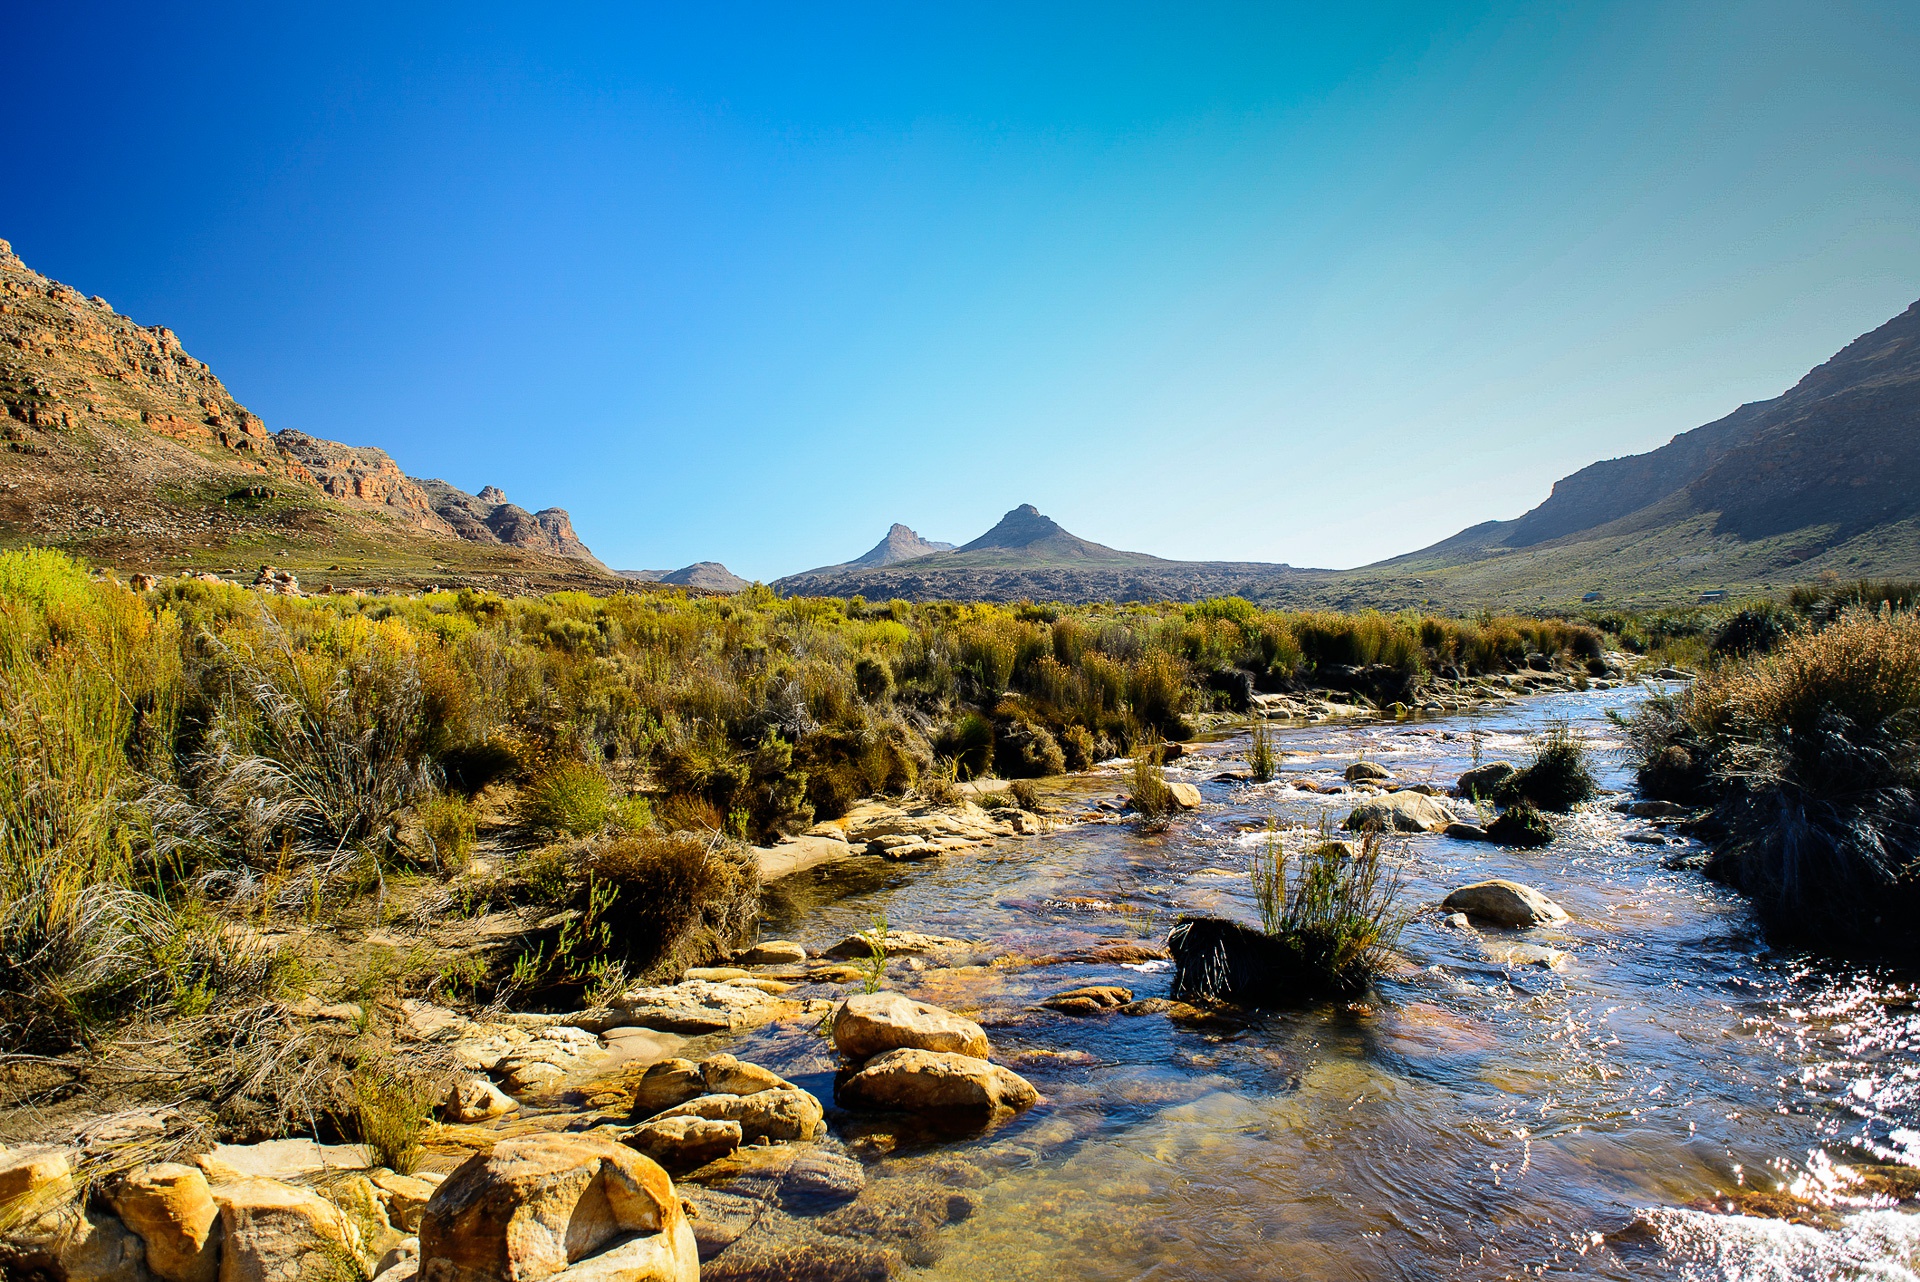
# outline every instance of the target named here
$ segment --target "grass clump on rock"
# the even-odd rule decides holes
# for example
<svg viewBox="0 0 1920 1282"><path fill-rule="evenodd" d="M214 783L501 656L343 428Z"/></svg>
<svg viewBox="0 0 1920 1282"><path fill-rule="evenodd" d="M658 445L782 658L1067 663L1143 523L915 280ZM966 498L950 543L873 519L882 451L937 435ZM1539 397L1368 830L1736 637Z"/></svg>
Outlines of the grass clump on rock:
<svg viewBox="0 0 1920 1282"><path fill-rule="evenodd" d="M1533 741L1534 758L1530 763L1502 779L1493 789L1493 799L1504 806L1524 802L1541 810L1563 813L1598 794L1599 786L1589 764L1587 749L1581 737L1566 720L1553 720Z"/></svg>
<svg viewBox="0 0 1920 1282"><path fill-rule="evenodd" d="M1324 830L1310 847L1297 855L1288 853L1277 829L1271 826L1252 863L1253 886L1261 918L1260 930L1213 918L1183 918L1168 938L1176 965L1173 990L1179 995L1266 1005L1362 991L1387 968L1405 918L1398 908L1402 879L1386 860L1378 831L1364 832L1357 842L1335 840Z"/></svg>
<svg viewBox="0 0 1920 1282"><path fill-rule="evenodd" d="M1162 772L1163 746L1157 736L1150 736L1135 749L1130 774L1131 791L1129 799L1133 808L1140 817L1151 822L1165 820L1176 808L1176 802Z"/></svg>

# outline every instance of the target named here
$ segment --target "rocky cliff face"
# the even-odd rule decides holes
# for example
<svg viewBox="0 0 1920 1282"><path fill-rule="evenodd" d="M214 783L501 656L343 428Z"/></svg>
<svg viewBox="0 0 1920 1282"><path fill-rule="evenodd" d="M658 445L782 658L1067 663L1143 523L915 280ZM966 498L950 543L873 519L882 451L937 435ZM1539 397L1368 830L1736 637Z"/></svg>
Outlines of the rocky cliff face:
<svg viewBox="0 0 1920 1282"><path fill-rule="evenodd" d="M865 554L846 564L864 568L890 565L943 551L953 550L954 544L927 540L905 524L894 523L883 539Z"/></svg>
<svg viewBox="0 0 1920 1282"><path fill-rule="evenodd" d="M410 479L382 449L346 445L289 429L270 433L166 327L136 325L106 303L34 272L0 240L0 534L70 546L108 564L177 561L227 543L371 540L398 548L411 539L462 541L578 562L604 573L559 507L530 514L494 489L472 497L442 482ZM413 549L420 559L440 559L429 545Z"/></svg>

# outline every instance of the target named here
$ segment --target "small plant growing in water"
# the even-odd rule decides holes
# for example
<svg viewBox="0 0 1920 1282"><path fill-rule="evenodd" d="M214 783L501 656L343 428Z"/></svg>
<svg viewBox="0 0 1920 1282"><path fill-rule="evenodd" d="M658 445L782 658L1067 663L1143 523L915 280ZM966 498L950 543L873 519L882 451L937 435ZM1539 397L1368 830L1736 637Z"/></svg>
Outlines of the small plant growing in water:
<svg viewBox="0 0 1920 1282"><path fill-rule="evenodd" d="M888 957L887 949L888 923L885 914L873 914L870 929L866 933L871 953L870 957L859 964L862 974L863 991L868 994L878 993L884 987Z"/></svg>
<svg viewBox="0 0 1920 1282"><path fill-rule="evenodd" d="M1406 917L1398 909L1402 880L1386 861L1378 829L1367 829L1355 841L1335 840L1323 819L1317 842L1299 856L1288 855L1276 825L1270 819L1265 839L1254 856L1251 873L1263 931L1284 947L1303 987L1335 992L1354 992L1365 988L1385 967Z"/></svg>
<svg viewBox="0 0 1920 1282"><path fill-rule="evenodd" d="M1488 836L1495 843L1514 847L1529 848L1544 846L1552 841L1554 833L1551 823L1539 809L1523 799L1517 801L1487 825Z"/></svg>
<svg viewBox="0 0 1920 1282"><path fill-rule="evenodd" d="M1158 736L1150 733L1136 748L1133 759L1131 801L1136 812L1144 819L1154 822L1163 819L1173 811L1173 797L1161 770L1164 748Z"/></svg>
<svg viewBox="0 0 1920 1282"><path fill-rule="evenodd" d="M1252 726L1252 737L1248 757L1251 776L1257 782L1269 782L1275 777L1277 765L1271 734L1265 718L1256 713Z"/></svg>

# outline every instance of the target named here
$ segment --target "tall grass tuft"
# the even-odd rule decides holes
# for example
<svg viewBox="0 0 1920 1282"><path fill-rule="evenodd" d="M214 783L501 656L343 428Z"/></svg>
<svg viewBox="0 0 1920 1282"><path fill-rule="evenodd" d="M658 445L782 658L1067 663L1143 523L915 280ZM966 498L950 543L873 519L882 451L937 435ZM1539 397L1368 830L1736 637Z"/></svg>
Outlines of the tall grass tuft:
<svg viewBox="0 0 1920 1282"><path fill-rule="evenodd" d="M1173 812L1175 805L1171 791L1162 772L1163 745L1157 735L1149 735L1137 745L1132 759L1130 799L1134 809L1142 818L1154 823L1163 820Z"/></svg>
<svg viewBox="0 0 1920 1282"><path fill-rule="evenodd" d="M1397 907L1402 885L1400 876L1385 859L1378 831L1363 832L1355 843L1336 840L1323 828L1316 843L1299 856L1289 856L1272 822L1252 862L1252 881L1264 932L1281 945L1294 983L1305 990L1344 993L1363 990L1387 965L1405 918Z"/></svg>
<svg viewBox="0 0 1920 1282"><path fill-rule="evenodd" d="M1252 721L1251 740L1248 757L1250 772L1256 782L1270 782L1277 774L1277 760L1270 730L1264 717L1257 714Z"/></svg>
<svg viewBox="0 0 1920 1282"><path fill-rule="evenodd" d="M1533 761L1495 785L1494 799L1504 806L1525 802L1541 810L1564 813L1597 795L1600 787L1592 772L1585 742L1568 720L1555 719L1548 722L1545 729L1532 737Z"/></svg>

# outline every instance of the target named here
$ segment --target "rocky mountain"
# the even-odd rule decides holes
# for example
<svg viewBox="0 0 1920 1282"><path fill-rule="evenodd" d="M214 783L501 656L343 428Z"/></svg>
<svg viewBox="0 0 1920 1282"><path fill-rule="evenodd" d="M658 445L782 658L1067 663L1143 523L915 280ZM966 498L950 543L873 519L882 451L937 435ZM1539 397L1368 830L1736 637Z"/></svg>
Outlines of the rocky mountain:
<svg viewBox="0 0 1920 1282"><path fill-rule="evenodd" d="M866 553L845 564L851 567L869 568L894 564L954 548L952 543L924 540L919 534L904 524L894 523L882 540Z"/></svg>
<svg viewBox="0 0 1920 1282"><path fill-rule="evenodd" d="M634 581L695 588L729 594L741 591L750 586L750 582L731 573L723 564L715 562L698 562L674 571L626 570L617 572L621 577Z"/></svg>
<svg viewBox="0 0 1920 1282"><path fill-rule="evenodd" d="M864 595L870 599L1099 600L1187 600L1250 590L1256 585L1292 578L1302 573L1284 565L1243 562L1181 562L1115 549L1075 536L1030 504L1010 510L990 531L960 547L890 563L825 567L780 579L773 586L784 595Z"/></svg>
<svg viewBox="0 0 1920 1282"><path fill-rule="evenodd" d="M1557 482L1547 500L1517 519L1480 524L1429 547L1341 577L1356 583L1417 574L1447 597L1561 603L1597 590L1605 600L1633 600L1711 589L1758 590L1831 572L1842 577L1920 575L1920 301L1851 343L1777 398L1741 406L1724 418L1687 432L1648 453L1597 462Z"/></svg>
<svg viewBox="0 0 1920 1282"><path fill-rule="evenodd" d="M234 570L267 559L341 586L462 581L503 588L605 585L608 573L578 538L561 508L528 513L498 493L470 496L443 482L410 479L383 450L339 444L293 430L270 432L168 328L135 324L108 304L33 272L0 240L0 539L67 547L101 564L128 570Z"/></svg>

